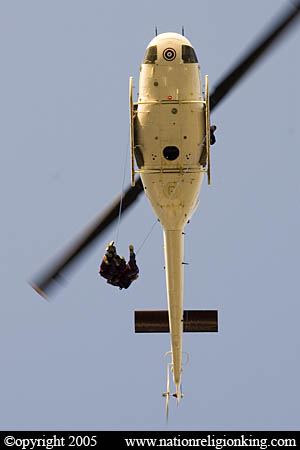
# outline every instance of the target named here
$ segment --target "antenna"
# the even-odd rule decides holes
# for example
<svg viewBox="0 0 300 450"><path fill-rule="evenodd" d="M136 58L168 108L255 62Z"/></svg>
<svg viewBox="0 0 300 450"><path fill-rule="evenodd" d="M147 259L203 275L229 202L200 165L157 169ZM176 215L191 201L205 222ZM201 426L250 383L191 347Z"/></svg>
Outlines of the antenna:
<svg viewBox="0 0 300 450"><path fill-rule="evenodd" d="M182 26L182 35L184 36L185 35L184 32L184 26Z"/></svg>
<svg viewBox="0 0 300 450"><path fill-rule="evenodd" d="M158 33L157 29L157 26L155 26L155 33L156 37Z"/></svg>

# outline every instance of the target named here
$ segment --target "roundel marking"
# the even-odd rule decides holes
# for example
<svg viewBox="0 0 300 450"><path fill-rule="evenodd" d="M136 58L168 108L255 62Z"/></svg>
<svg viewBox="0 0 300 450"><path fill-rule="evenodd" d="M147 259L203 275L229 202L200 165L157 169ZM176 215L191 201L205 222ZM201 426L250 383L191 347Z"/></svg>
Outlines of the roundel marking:
<svg viewBox="0 0 300 450"><path fill-rule="evenodd" d="M163 52L163 58L167 61L173 61L176 57L176 51L172 48L166 48Z"/></svg>

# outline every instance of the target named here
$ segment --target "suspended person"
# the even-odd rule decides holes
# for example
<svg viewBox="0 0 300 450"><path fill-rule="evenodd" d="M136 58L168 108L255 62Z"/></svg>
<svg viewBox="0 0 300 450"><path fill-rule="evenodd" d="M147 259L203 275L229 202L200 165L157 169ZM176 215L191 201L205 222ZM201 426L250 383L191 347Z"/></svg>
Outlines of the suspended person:
<svg viewBox="0 0 300 450"><path fill-rule="evenodd" d="M130 257L127 265L123 256L120 257L116 252L116 248L114 245L114 241L111 241L107 246L105 254L101 263L100 268L99 274L107 280L107 283L112 285L117 286L121 289L126 289L130 286L132 282L138 278L139 269L136 262L133 245L129 245Z"/></svg>
<svg viewBox="0 0 300 450"><path fill-rule="evenodd" d="M214 132L216 131L217 127L215 125L211 125L210 128L210 145L214 145L216 141L216 136L215 138Z"/></svg>
<svg viewBox="0 0 300 450"><path fill-rule="evenodd" d="M130 286L132 282L138 278L139 269L136 263L136 260L133 245L129 245L130 257L128 262L125 267L121 272L120 280L118 285L121 290L123 288L126 289Z"/></svg>
<svg viewBox="0 0 300 450"><path fill-rule="evenodd" d="M205 140L202 146L202 152L200 157L199 164L205 167L207 162L207 153L206 146L206 142ZM214 134L217 128L216 125L211 125L210 128L210 145L214 145L216 141L216 138Z"/></svg>
<svg viewBox="0 0 300 450"><path fill-rule="evenodd" d="M114 245L114 241L111 241L106 248L106 252L101 263L99 272L102 277L107 278L108 282L114 279L121 272L125 269L126 264L124 258L119 256L116 252L116 248Z"/></svg>

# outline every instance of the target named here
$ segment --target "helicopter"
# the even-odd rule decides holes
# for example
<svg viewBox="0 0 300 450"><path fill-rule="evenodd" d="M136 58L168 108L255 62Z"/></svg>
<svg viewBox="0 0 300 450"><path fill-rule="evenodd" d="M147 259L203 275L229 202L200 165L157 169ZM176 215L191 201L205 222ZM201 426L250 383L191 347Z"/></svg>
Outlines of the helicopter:
<svg viewBox="0 0 300 450"><path fill-rule="evenodd" d="M139 332L155 332L169 329L171 342L171 361L167 366L173 373L175 391L173 395L178 401L183 395L181 391L182 354L182 331L217 331L217 311L183 311L183 294L184 228L198 206L198 198L205 171L210 184L210 132L208 76L205 77L205 99L202 95L200 68L195 51L190 42L185 36L175 33L161 33L149 43L141 68L139 86L139 96L137 104L132 102L132 78L130 78L130 118L131 140L131 183L135 186L135 173L140 174L145 192L152 207L163 228L166 280L168 299L168 311L140 311L135 313L135 329ZM167 404L170 396L169 379L168 375L167 390L164 394ZM139 169L135 171L133 155L137 163Z"/></svg>
<svg viewBox="0 0 300 450"><path fill-rule="evenodd" d="M183 36L176 33L163 33L155 37L148 46L141 70L138 103L132 101L133 79L130 77L130 84L131 178L131 185L126 191L122 199L112 204L79 239L74 241L73 247L31 283L37 292L46 297L60 280L63 272L71 266L98 237L117 219L120 210L124 213L135 201L141 192L145 192L164 231L167 291L168 295L168 311L137 311L135 315L135 332L171 332L171 362L167 366L172 370L175 389L175 394L170 394L168 370L166 397L166 408L168 412L169 397L173 395L178 401L183 395L181 391L182 357L182 331L217 331L217 311L183 311L183 245L184 227L198 206L198 197L204 174L207 174L209 185L211 181L210 152L210 113L236 85L242 77L272 45L278 37L294 23L300 11L300 3L296 2L293 7L277 20L259 42L247 52L245 57L226 75L210 94L207 75L205 79L205 96L203 96L198 62L196 54L190 42ZM135 170L134 159L139 169ZM135 174L141 175L136 181Z"/></svg>

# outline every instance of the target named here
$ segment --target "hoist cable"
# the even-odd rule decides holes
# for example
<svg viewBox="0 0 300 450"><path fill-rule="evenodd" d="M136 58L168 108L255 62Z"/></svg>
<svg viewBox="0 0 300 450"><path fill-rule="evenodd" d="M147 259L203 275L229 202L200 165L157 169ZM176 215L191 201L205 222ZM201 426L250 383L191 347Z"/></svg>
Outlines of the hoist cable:
<svg viewBox="0 0 300 450"><path fill-rule="evenodd" d="M128 130L128 135L127 144L125 149L125 153L123 167L123 176L121 189L120 200L119 212L118 219L116 227L116 233L115 244L117 244L119 236L119 231L121 218L123 201L124 191L125 179L127 167L127 163L128 157L127 153L129 145L129 140L130 134Z"/></svg>

